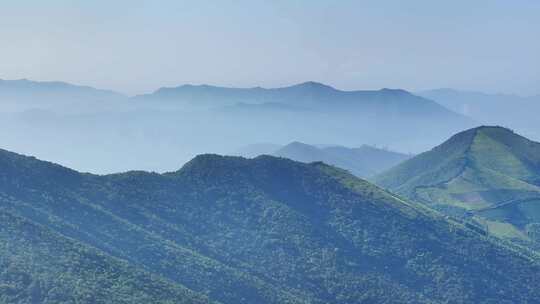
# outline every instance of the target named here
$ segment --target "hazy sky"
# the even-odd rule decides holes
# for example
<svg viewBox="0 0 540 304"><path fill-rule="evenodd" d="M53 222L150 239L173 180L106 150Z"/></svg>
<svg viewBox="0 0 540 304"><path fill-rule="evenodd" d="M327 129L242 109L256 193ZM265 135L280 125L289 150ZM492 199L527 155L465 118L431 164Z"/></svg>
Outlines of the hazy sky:
<svg viewBox="0 0 540 304"><path fill-rule="evenodd" d="M321 81L343 89L404 88L411 90L445 87L529 95L540 93L540 0L531 0L373 1L318 1L314 0L284 1L214 1L70 0L1 0L0 5L0 79L60 80L118 90L130 94L151 91L162 86L172 86L185 83L204 83L232 86L279 86L309 80Z"/></svg>

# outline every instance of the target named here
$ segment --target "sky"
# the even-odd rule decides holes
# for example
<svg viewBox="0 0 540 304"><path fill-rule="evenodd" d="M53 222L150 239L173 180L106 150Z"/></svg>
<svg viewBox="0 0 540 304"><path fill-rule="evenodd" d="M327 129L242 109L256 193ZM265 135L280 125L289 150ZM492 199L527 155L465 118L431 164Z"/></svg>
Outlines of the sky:
<svg viewBox="0 0 540 304"><path fill-rule="evenodd" d="M190 83L242 87L278 87L311 80L326 83L341 89L357 89L402 88L414 91L444 87L488 92L527 95L540 94L540 0L527 0L380 1L256 0L215 1L71 0L1 0L0 5L0 79L57 80L115 90L131 95L150 92L160 87Z"/></svg>

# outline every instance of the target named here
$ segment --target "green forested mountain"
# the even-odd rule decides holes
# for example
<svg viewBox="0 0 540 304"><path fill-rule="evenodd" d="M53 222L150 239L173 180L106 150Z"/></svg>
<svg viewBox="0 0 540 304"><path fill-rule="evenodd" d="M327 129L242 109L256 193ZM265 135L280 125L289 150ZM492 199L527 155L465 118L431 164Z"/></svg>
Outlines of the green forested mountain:
<svg viewBox="0 0 540 304"><path fill-rule="evenodd" d="M55 232L25 218L14 214L2 208L0 212L0 303L135 303L211 303L208 299L181 286L167 281L156 275L143 271L137 267Z"/></svg>
<svg viewBox="0 0 540 304"><path fill-rule="evenodd" d="M510 130L500 127L480 127L457 134L441 145L428 152L419 155L378 176L375 180L380 185L412 199L429 205L449 214L470 219L484 227L489 233L539 248L540 216L540 143L536 143L516 134Z"/></svg>
<svg viewBox="0 0 540 304"><path fill-rule="evenodd" d="M480 230L446 218L419 205L405 201L341 170L321 163L306 164L269 156L250 159L212 155L198 156L178 171L165 174L134 172L101 176L79 173L54 164L0 150L0 276L1 300L5 303L58 303L61 298L67 303L179 303L203 303L208 300L223 303L347 303L534 303L540 295L540 266L535 255L525 249L511 248L483 234Z"/></svg>

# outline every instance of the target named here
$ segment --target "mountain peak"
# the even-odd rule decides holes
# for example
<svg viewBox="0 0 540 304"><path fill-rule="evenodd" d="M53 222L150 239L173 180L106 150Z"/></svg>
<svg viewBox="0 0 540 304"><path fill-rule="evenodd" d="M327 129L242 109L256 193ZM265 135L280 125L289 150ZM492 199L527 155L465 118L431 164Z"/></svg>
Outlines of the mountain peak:
<svg viewBox="0 0 540 304"><path fill-rule="evenodd" d="M512 130L505 127L493 125L483 125L460 132L452 136L447 140L430 151L422 154L431 153L438 153L445 151L444 153L449 153L453 156L459 155L457 151L465 157L467 153L471 150L472 145L476 142L479 136L488 136L493 142L503 142L512 138L514 139L519 138L527 140L523 137L513 132Z"/></svg>
<svg viewBox="0 0 540 304"><path fill-rule="evenodd" d="M484 125L466 130L456 134L448 140L437 147L434 150L440 147L444 147L453 145L457 142L467 143L468 150L476 138L479 136L488 135L493 141L503 141L509 137L522 137L514 132L514 131L505 127L493 125Z"/></svg>
<svg viewBox="0 0 540 304"><path fill-rule="evenodd" d="M312 146L307 144L299 141L294 141L290 143L285 146L286 147L314 147Z"/></svg>
<svg viewBox="0 0 540 304"><path fill-rule="evenodd" d="M416 201L422 202L434 208L453 216L466 217L470 220L488 226L505 225L504 231L495 229L493 233L498 236L532 243L540 249L540 237L535 240L528 235L528 225L536 223L535 217L522 213L537 207L532 205L540 200L540 143L531 141L507 128L499 126L481 126L458 133L440 145L401 164L378 176L375 181L380 185Z"/></svg>
<svg viewBox="0 0 540 304"><path fill-rule="evenodd" d="M278 150L274 152L274 155L294 159L299 159L305 162L324 161L320 158L324 155L321 150L314 146L297 141L295 141L290 143Z"/></svg>
<svg viewBox="0 0 540 304"><path fill-rule="evenodd" d="M200 172L204 168L216 168L222 166L220 165L229 161L242 161L246 158L235 156L226 156L215 154L201 154L196 156L188 162L182 166L182 168L178 171L190 171L194 169Z"/></svg>
<svg viewBox="0 0 540 304"><path fill-rule="evenodd" d="M483 131L488 130L502 132L515 134L514 131L506 127L497 125L482 125L475 128L474 129L474 130L479 131Z"/></svg>
<svg viewBox="0 0 540 304"><path fill-rule="evenodd" d="M403 89L396 89L386 88L382 88L379 92L392 96L396 97L405 96L412 96L413 94Z"/></svg>
<svg viewBox="0 0 540 304"><path fill-rule="evenodd" d="M314 90L328 90L335 91L337 90L333 87L319 82L312 81L308 81L302 83L291 86L291 88L298 88Z"/></svg>
<svg viewBox="0 0 540 304"><path fill-rule="evenodd" d="M66 98L70 99L103 97L116 98L121 98L126 97L122 94L111 90L95 88L90 86L76 84L60 81L38 81L24 78L13 80L0 79L0 86L3 88L1 93L8 94L12 98L25 98L33 100L51 96L55 96L55 98Z"/></svg>

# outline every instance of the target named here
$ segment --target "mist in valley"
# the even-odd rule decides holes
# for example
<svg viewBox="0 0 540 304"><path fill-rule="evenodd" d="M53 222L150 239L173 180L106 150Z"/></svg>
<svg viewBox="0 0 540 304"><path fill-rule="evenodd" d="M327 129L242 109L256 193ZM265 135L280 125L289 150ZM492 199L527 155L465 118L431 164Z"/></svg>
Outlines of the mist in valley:
<svg viewBox="0 0 540 304"><path fill-rule="evenodd" d="M0 2L0 261L0 304L119 303L204 304L537 303L540 296L540 121L540 2L531 0L501 1L144 1L65 1L7 1Z"/></svg>
<svg viewBox="0 0 540 304"><path fill-rule="evenodd" d="M309 82L276 89L238 89L207 86L183 86L159 90L152 94L129 97L113 92L61 83L34 82L28 80L2 81L0 101L5 106L0 123L4 148L62 164L78 170L102 174L135 170L163 172L176 170L197 154L207 153L230 154L244 146L261 142L283 145L295 141L357 147L368 144L406 153L418 153L428 149L455 132L474 125L473 119L451 111L432 101L401 90L384 89L375 91L342 91L319 83ZM423 136L414 136L420 132Z"/></svg>

